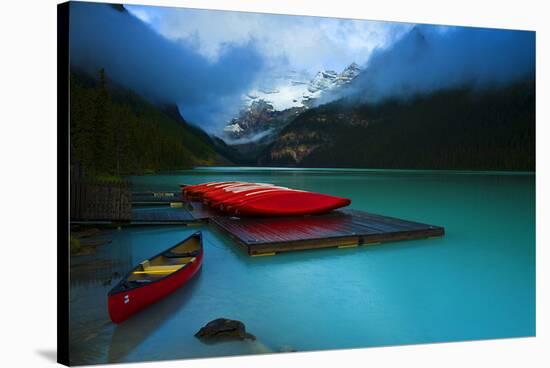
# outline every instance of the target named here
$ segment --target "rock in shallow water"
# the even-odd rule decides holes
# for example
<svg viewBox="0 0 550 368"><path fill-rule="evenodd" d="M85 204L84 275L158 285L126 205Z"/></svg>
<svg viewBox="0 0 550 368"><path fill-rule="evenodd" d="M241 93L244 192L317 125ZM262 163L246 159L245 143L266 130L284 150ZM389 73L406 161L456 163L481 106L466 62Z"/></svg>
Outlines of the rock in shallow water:
<svg viewBox="0 0 550 368"><path fill-rule="evenodd" d="M203 340L219 340L238 339L240 340L249 339L256 340L255 336L246 332L244 323L240 321L223 318L219 318L209 322L195 334L196 337Z"/></svg>

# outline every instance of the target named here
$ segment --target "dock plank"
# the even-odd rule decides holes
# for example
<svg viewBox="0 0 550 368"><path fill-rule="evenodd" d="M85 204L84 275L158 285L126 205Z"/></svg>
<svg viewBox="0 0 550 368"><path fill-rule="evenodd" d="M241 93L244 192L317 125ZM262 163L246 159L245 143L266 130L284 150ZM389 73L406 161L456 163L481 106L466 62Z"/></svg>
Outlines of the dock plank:
<svg viewBox="0 0 550 368"><path fill-rule="evenodd" d="M369 244L443 236L446 230L442 227L351 209L344 209L317 216L287 217L272 217L240 218L227 216L200 202L183 200L180 192L140 192L132 194L132 202L131 221L125 223L131 225L188 225L205 222L210 222L244 248L249 255L275 254L281 252L332 247L350 247L362 244ZM94 222L98 225L113 225L110 221Z"/></svg>
<svg viewBox="0 0 550 368"><path fill-rule="evenodd" d="M168 192L158 191L156 192L151 191L147 192L132 192L132 205L136 206L153 205L160 205L164 204L168 205L171 203L180 202L184 202L181 192Z"/></svg>
<svg viewBox="0 0 550 368"><path fill-rule="evenodd" d="M222 216L211 217L211 222L246 248L250 255L290 251L295 250L376 243L399 240L424 238L432 236L441 236L445 233L442 227L388 217L355 210L342 210L323 215L302 217L258 218L241 218Z"/></svg>
<svg viewBox="0 0 550 368"><path fill-rule="evenodd" d="M155 208L153 209L140 209L132 211L132 218L131 222L135 224L143 224L147 223L152 224L183 224L198 221L186 208Z"/></svg>

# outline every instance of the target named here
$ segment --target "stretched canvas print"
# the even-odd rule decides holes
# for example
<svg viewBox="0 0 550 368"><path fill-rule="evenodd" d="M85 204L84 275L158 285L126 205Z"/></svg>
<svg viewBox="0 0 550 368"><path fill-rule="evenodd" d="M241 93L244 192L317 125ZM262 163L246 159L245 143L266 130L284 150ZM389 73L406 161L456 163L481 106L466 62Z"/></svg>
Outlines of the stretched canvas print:
<svg viewBox="0 0 550 368"><path fill-rule="evenodd" d="M59 209L59 362L78 365L308 351L535 336L535 32L529 31L131 5L72 2L58 5Z"/></svg>

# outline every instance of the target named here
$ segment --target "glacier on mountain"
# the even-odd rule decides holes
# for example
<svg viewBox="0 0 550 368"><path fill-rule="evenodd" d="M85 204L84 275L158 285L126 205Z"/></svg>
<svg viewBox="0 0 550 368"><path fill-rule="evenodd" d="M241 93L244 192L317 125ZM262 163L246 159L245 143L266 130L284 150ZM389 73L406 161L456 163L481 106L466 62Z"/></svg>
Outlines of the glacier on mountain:
<svg viewBox="0 0 550 368"><path fill-rule="evenodd" d="M275 74L265 79L261 85L246 93L243 97L243 107L238 116L229 121L224 129L224 133L229 142L257 136L264 130L277 131L274 125L285 124L297 114L314 105L323 96L330 92L334 92L353 81L362 70L355 62L349 65L340 73L333 70L321 70L312 77L306 72L291 71Z"/></svg>

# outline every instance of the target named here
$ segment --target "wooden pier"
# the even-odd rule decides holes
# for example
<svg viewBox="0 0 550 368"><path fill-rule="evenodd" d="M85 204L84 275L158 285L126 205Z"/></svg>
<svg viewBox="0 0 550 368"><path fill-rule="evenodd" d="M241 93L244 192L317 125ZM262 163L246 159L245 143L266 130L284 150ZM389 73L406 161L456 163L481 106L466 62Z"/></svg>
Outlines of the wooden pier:
<svg viewBox="0 0 550 368"><path fill-rule="evenodd" d="M169 207L165 206L156 206L153 208L148 207L134 208L132 211L132 217L131 224L139 225L144 224L189 224L194 223L207 222L213 217L220 214L215 212L208 207L199 202L192 202L187 201L183 202L171 202Z"/></svg>
<svg viewBox="0 0 550 368"><path fill-rule="evenodd" d="M346 248L366 244L375 244L393 241L418 239L444 236L444 227L426 224L349 209L339 210L323 215L299 217L265 217L243 218L225 216L196 201L185 201L178 192L143 192L132 194L131 220L123 222L101 221L90 222L72 221L76 223L131 225L190 225L210 222L244 248L250 256L271 255L281 252L332 247Z"/></svg>
<svg viewBox="0 0 550 368"><path fill-rule="evenodd" d="M180 203L184 201L180 192L170 192L151 191L147 192L136 192L132 193L132 205L135 206L160 205L172 205L175 203Z"/></svg>
<svg viewBox="0 0 550 368"><path fill-rule="evenodd" d="M352 247L364 244L375 244L392 241L437 237L444 235L444 228L395 218L372 214L355 210L339 210L325 215L301 217L267 218L234 218L223 216L212 217L211 222L245 248L249 255L270 255L281 252L332 247Z"/></svg>
<svg viewBox="0 0 550 368"><path fill-rule="evenodd" d="M201 220L194 217L190 211L184 208L140 208L132 210L132 218L130 224L135 225L171 225L186 224L200 222Z"/></svg>

